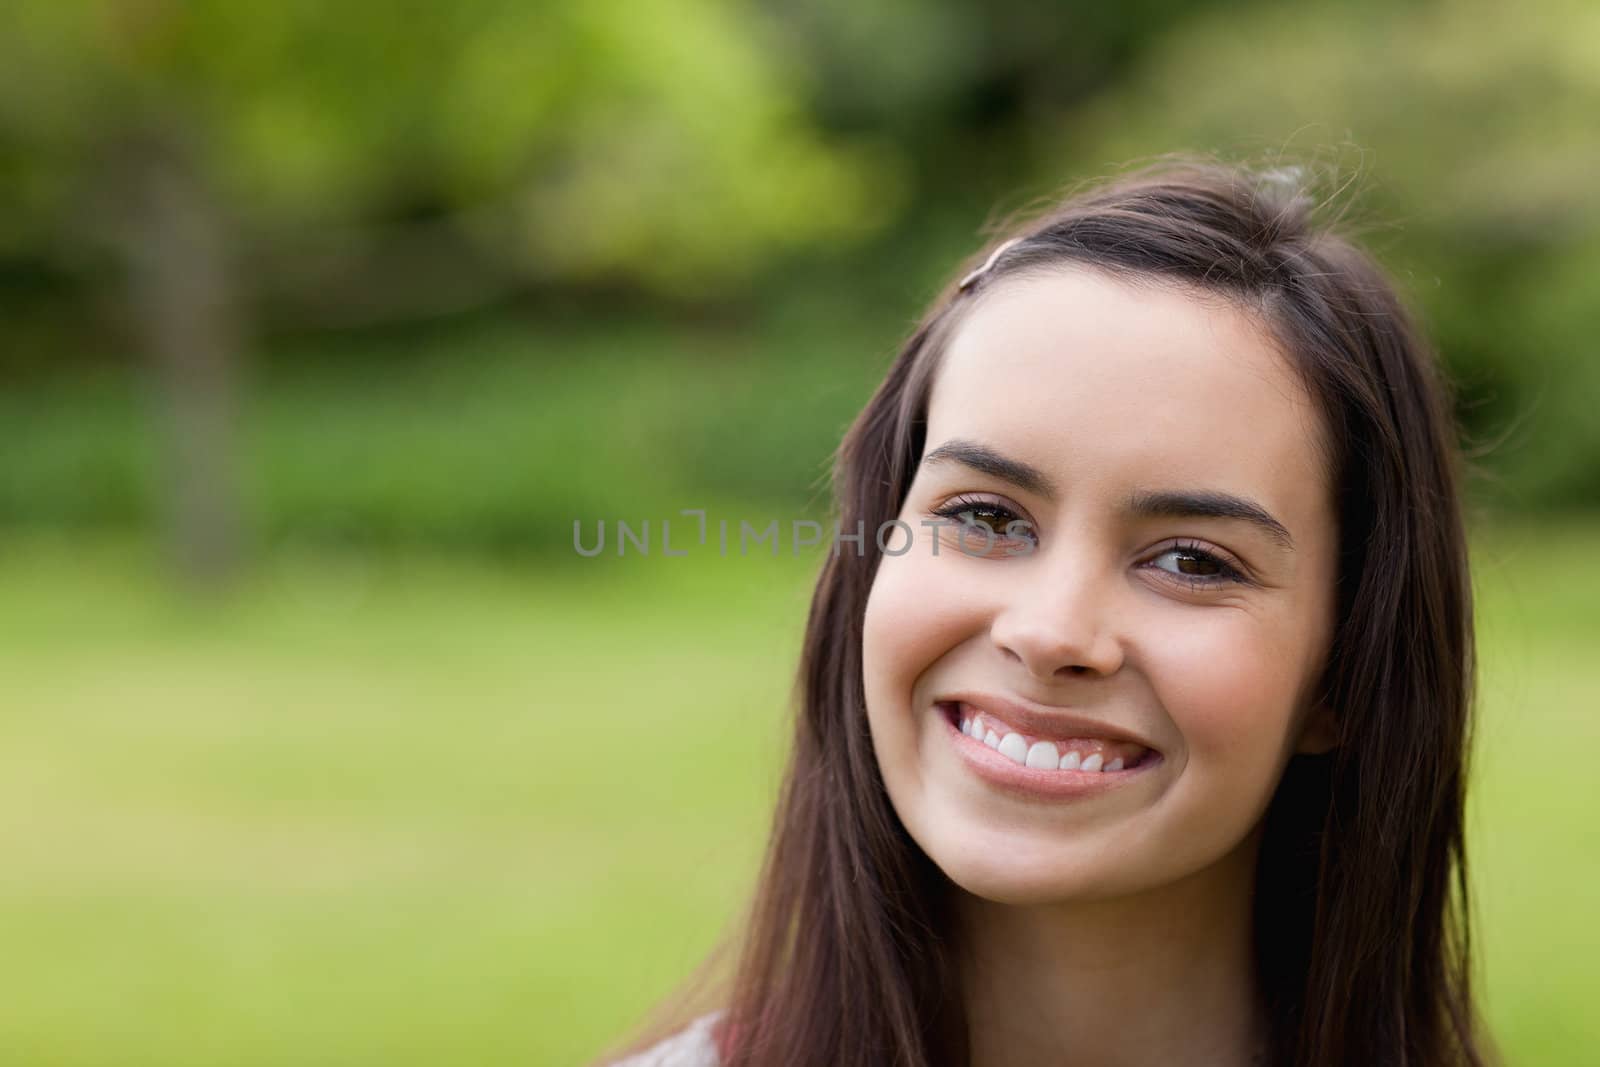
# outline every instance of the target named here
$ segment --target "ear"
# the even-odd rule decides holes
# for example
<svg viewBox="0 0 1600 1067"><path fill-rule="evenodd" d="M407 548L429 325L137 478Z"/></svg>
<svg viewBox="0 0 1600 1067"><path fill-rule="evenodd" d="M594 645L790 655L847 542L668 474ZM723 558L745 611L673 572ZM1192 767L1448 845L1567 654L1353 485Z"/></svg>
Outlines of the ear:
<svg viewBox="0 0 1600 1067"><path fill-rule="evenodd" d="M1295 748L1297 754L1321 755L1329 751L1337 745L1338 737L1337 722L1331 709L1320 700L1311 707L1304 720Z"/></svg>

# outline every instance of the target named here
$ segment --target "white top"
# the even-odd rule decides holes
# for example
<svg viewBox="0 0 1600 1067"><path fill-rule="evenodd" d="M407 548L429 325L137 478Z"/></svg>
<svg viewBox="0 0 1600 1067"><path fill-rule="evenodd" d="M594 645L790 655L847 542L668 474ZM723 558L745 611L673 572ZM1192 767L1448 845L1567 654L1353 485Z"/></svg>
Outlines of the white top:
<svg viewBox="0 0 1600 1067"><path fill-rule="evenodd" d="M699 1017L688 1026L653 1046L615 1063L610 1067L720 1067L720 1058L711 1036L712 1026L723 1012L717 1011Z"/></svg>

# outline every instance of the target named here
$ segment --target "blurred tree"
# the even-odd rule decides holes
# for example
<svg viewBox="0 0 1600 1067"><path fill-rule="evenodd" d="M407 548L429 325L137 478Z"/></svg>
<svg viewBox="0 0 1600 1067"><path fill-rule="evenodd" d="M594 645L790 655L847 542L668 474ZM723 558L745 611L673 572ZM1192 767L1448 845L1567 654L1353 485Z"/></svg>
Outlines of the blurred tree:
<svg viewBox="0 0 1600 1067"><path fill-rule="evenodd" d="M1054 191L1061 181L1058 158L1043 158L1036 134L1070 117L1086 100L1120 81L1148 50L1206 11L1248 9L1243 0L1132 0L1118 5L1065 0L1004 0L978 5L961 0L883 0L871 4L830 0L795 5L761 0L776 53L796 67L817 120L831 131L872 134L891 142L908 164L910 187L900 226L878 242L864 280L911 277L914 281L885 293L889 299L916 300L941 284L951 256L970 251L975 220Z"/></svg>
<svg viewBox="0 0 1600 1067"><path fill-rule="evenodd" d="M842 0L821 0L801 5L767 2L763 4L788 58L799 67L818 118L831 129L892 131L895 139L921 163L943 164L922 172L929 183L949 182L976 160L957 150L981 138L1010 160L1028 124L1068 111L1089 95L1116 81L1152 42L1163 40L1199 12L1240 8L1238 0L1135 0L1115 5L1055 0L1005 0L979 6L957 0L885 0L871 5Z"/></svg>
<svg viewBox="0 0 1600 1067"><path fill-rule="evenodd" d="M253 312L338 324L461 308L493 299L512 284L611 285L687 298L741 285L754 268L796 246L870 230L893 213L899 186L895 153L871 138L827 137L813 124L793 84L794 68L768 61L743 10L714 0L635 0L619 5L490 1L241 4L232 0L93 0L69 4L18 2L0 14L0 257L55 265L90 284L122 276L133 323L166 400L174 545L187 573L205 580L225 574L238 553L230 463L238 366Z"/></svg>

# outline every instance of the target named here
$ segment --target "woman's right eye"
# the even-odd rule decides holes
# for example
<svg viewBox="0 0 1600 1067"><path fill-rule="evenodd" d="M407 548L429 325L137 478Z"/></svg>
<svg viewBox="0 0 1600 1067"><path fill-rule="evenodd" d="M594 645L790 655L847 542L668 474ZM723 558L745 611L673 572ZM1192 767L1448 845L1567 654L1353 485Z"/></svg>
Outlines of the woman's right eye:
<svg viewBox="0 0 1600 1067"><path fill-rule="evenodd" d="M1032 544L1036 537L1031 524L1020 518L1012 508L996 501L959 497L932 512L936 516L952 520L972 530L982 527L988 534L987 538L982 532L969 534L964 541L965 550L972 554L982 554L986 548L994 544Z"/></svg>

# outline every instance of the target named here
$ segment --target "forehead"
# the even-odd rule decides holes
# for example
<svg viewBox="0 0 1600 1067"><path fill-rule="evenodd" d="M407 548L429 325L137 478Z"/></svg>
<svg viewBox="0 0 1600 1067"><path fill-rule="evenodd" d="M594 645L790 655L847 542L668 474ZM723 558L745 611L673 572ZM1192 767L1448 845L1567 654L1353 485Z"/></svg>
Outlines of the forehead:
<svg viewBox="0 0 1600 1067"><path fill-rule="evenodd" d="M1046 274L1009 279L984 292L950 339L929 399L928 447L952 438L972 438L1045 470L1068 497L1077 492L1122 496L1130 489L1202 488L1242 493L1260 500L1281 517L1314 522L1329 490L1318 447L1323 431L1317 409L1287 361L1254 318L1223 300L1203 300L1171 284L1131 285L1090 268L1068 268Z"/></svg>

